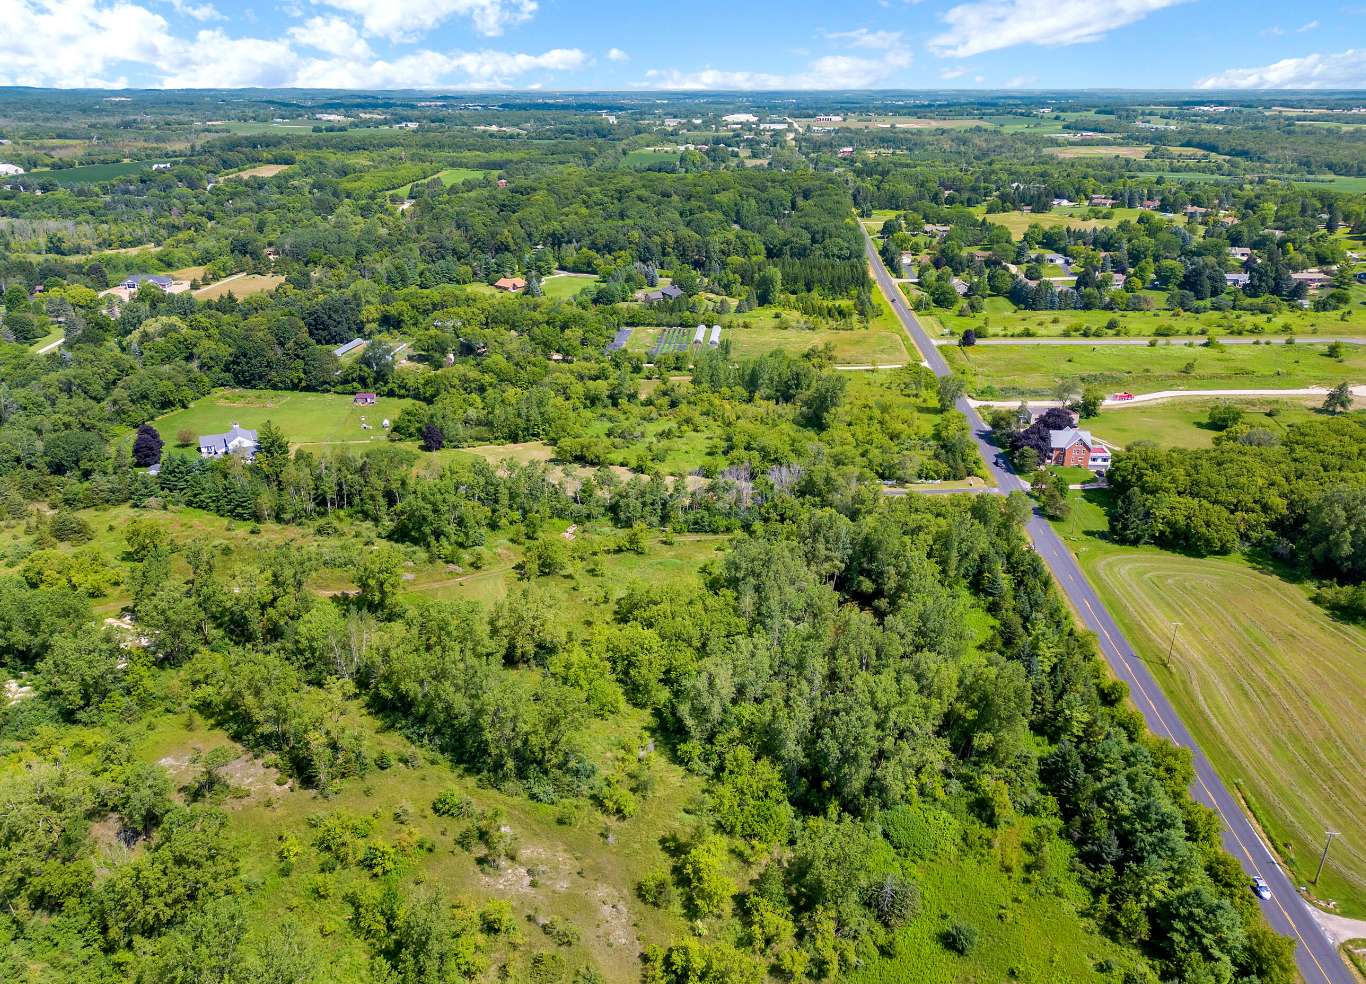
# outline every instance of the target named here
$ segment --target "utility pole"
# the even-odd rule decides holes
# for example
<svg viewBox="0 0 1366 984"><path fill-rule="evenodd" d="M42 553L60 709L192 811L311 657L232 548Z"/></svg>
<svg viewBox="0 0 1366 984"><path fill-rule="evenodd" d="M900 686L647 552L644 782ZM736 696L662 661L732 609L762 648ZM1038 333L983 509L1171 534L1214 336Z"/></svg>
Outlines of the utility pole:
<svg viewBox="0 0 1366 984"><path fill-rule="evenodd" d="M1314 879L1314 884L1317 885L1318 880L1325 862L1333 838L1340 832L1328 830L1326 831L1327 839L1320 863Z"/></svg>
<svg viewBox="0 0 1366 984"><path fill-rule="evenodd" d="M1177 629L1183 624L1178 622L1172 622L1173 630L1172 637L1169 646L1169 651L1164 665L1168 668L1170 667L1170 660L1174 647L1174 643L1177 633Z"/></svg>

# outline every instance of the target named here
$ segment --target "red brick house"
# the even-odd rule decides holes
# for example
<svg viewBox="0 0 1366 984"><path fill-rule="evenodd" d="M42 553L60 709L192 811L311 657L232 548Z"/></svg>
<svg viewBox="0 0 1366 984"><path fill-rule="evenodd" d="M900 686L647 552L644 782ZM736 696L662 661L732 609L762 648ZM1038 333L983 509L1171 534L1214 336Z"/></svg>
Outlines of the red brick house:
<svg viewBox="0 0 1366 984"><path fill-rule="evenodd" d="M1082 467L1099 474L1108 470L1111 462L1111 451L1103 444L1094 440L1089 432L1075 428L1050 431L1051 447L1051 458L1046 464L1069 467Z"/></svg>

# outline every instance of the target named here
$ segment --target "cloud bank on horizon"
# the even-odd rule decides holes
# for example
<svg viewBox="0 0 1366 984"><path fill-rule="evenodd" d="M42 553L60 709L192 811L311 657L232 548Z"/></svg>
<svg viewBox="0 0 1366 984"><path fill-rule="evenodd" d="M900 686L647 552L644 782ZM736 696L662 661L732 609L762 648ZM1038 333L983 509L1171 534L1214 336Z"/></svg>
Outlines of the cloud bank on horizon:
<svg viewBox="0 0 1366 984"><path fill-rule="evenodd" d="M687 30L662 32L657 12L608 0L542 6L535 0L276 0L257 10L210 0L0 0L0 86L193 88L498 89L525 87L662 90L936 88L945 85L988 88L1196 88L1222 90L1366 88L1366 10L1311 0L1295 5L1292 22L1283 23L1286 7L1267 0L1050 0L857 0L836 10L818 0L765 0L742 8L716 0L694 0Z"/></svg>

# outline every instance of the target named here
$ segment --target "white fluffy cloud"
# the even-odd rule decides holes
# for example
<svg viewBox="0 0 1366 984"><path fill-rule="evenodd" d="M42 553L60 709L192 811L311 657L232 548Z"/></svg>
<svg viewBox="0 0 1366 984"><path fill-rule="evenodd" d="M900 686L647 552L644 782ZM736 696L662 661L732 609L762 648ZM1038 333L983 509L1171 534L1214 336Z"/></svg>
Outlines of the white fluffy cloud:
<svg viewBox="0 0 1366 984"><path fill-rule="evenodd" d="M1026 44L1057 46L1101 40L1110 30L1141 20L1150 13L1189 0L1113 0L1104 4L1088 0L979 0L955 6L941 15L946 28L928 42L937 55L951 57L970 57L980 53Z"/></svg>
<svg viewBox="0 0 1366 984"><path fill-rule="evenodd" d="M608 53L607 57L614 62L626 62L630 60L630 56L625 52L620 49L613 47Z"/></svg>
<svg viewBox="0 0 1366 984"><path fill-rule="evenodd" d="M120 87L128 84L124 73L134 66L168 88L284 87L417 88L451 85L486 88L507 86L528 72L573 70L588 63L588 55L577 49L555 49L539 55L488 50L472 52L416 50L391 59L377 56L354 26L337 16L315 17L278 38L233 38L220 28L201 30L191 38L172 35L165 17L126 0L0 0L0 85L75 87ZM300 52L301 47L322 53L322 57Z"/></svg>
<svg viewBox="0 0 1366 984"><path fill-rule="evenodd" d="M501 35L506 27L529 21L537 8L536 0L313 0L360 17L366 34L385 37L394 41L411 40L448 19L456 16L469 17L478 33L488 36Z"/></svg>
<svg viewBox="0 0 1366 984"><path fill-rule="evenodd" d="M350 23L337 17L314 17L301 26L293 27L286 33L298 43L333 55L362 59L373 59L373 52L365 41Z"/></svg>
<svg viewBox="0 0 1366 984"><path fill-rule="evenodd" d="M830 40L840 42L850 47L860 47L881 50L886 50L900 47L901 32L877 31L871 32L866 28L860 28L854 31L846 32L824 33L824 37Z"/></svg>
<svg viewBox="0 0 1366 984"><path fill-rule="evenodd" d="M1200 79L1194 84L1197 89L1315 89L1358 88L1366 86L1366 49L1352 49L1343 52L1325 55L1315 54L1299 58L1287 58L1268 66L1257 68L1234 69Z"/></svg>
<svg viewBox="0 0 1366 984"><path fill-rule="evenodd" d="M829 55L811 61L804 71L792 74L778 74L708 69L689 73L653 70L646 73L649 84L660 88L693 90L698 89L830 89L871 87L883 81L895 72L910 65L912 60L909 52L897 50L877 60L845 55Z"/></svg>

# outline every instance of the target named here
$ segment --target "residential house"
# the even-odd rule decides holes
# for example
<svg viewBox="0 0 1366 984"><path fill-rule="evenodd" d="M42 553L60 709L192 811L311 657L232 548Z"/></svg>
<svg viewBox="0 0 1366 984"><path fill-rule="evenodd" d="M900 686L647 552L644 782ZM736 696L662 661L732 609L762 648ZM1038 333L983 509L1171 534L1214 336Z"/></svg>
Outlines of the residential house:
<svg viewBox="0 0 1366 984"><path fill-rule="evenodd" d="M1241 261L1247 261L1251 256L1251 249L1246 247L1228 247L1228 251L1230 256Z"/></svg>
<svg viewBox="0 0 1366 984"><path fill-rule="evenodd" d="M518 277L506 277L498 279L493 286L498 290L509 292L518 292L526 288L527 284L525 279Z"/></svg>
<svg viewBox="0 0 1366 984"><path fill-rule="evenodd" d="M1250 274L1246 273L1226 273L1224 277L1227 285L1240 290L1244 289L1250 281Z"/></svg>
<svg viewBox="0 0 1366 984"><path fill-rule="evenodd" d="M229 431L221 434L200 435L198 439L199 449L201 456L208 458L232 454L240 455L249 461L253 459L258 447L257 431L253 429L243 429L234 421Z"/></svg>
<svg viewBox="0 0 1366 984"><path fill-rule="evenodd" d="M963 296L966 295L969 289L969 284L958 278L952 278L951 284L959 296Z"/></svg>
<svg viewBox="0 0 1366 984"><path fill-rule="evenodd" d="M1086 468L1100 475L1107 471L1111 463L1111 451L1103 444L1093 439L1089 431L1071 428L1050 431L1051 458L1046 464L1058 466Z"/></svg>
<svg viewBox="0 0 1366 984"><path fill-rule="evenodd" d="M926 224L922 227L925 234L940 237L948 235L952 228L947 225L938 225Z"/></svg>
<svg viewBox="0 0 1366 984"><path fill-rule="evenodd" d="M1310 289L1331 286L1332 282L1332 277L1318 270L1313 269L1291 274L1292 278L1297 282L1304 282Z"/></svg>
<svg viewBox="0 0 1366 984"><path fill-rule="evenodd" d="M120 286L133 291L139 289L143 283L151 283L157 286L164 292L169 292L173 284L173 279L167 276L143 274L131 275L121 282Z"/></svg>
<svg viewBox="0 0 1366 984"><path fill-rule="evenodd" d="M685 296L685 292L681 289L671 284L660 289L659 292L661 299L670 300L674 300L679 298Z"/></svg>
<svg viewBox="0 0 1366 984"><path fill-rule="evenodd" d="M357 393L353 399L353 405L364 406L374 405L377 401L377 394L368 392L366 393Z"/></svg>

